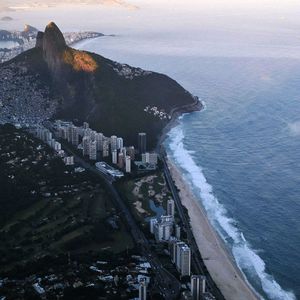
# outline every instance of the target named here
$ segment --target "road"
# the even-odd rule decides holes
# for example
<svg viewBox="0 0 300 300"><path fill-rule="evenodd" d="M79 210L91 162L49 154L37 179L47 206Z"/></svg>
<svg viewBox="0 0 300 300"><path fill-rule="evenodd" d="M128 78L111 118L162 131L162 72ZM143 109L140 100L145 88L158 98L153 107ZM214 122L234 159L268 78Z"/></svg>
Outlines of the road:
<svg viewBox="0 0 300 300"><path fill-rule="evenodd" d="M177 299L180 292L181 284L174 275L170 273L165 269L164 269L156 255L151 249L149 242L145 236L136 223L134 218L113 184L115 180L113 177L100 171L93 165L89 163L83 159L64 141L60 141L65 152L69 154L74 156L76 164L82 167L96 175L100 177L111 194L114 203L119 209L122 213L122 217L126 222L130 230L130 232L136 244L141 248L143 256L145 256L151 265L155 275L154 285L160 292L166 300L170 300ZM51 130L52 128L46 127Z"/></svg>
<svg viewBox="0 0 300 300"><path fill-rule="evenodd" d="M162 147L160 153L161 153L160 157L163 163L164 167L164 172L166 180L170 189L172 193L179 216L182 222L184 228L187 234L188 243L192 254L191 259L191 263L193 267L199 275L205 275L207 279L207 289L219 300L225 300L224 296L223 296L211 277L207 270L203 261L191 229L189 220L187 215L185 212L179 196L178 191L175 185L167 164L165 151Z"/></svg>

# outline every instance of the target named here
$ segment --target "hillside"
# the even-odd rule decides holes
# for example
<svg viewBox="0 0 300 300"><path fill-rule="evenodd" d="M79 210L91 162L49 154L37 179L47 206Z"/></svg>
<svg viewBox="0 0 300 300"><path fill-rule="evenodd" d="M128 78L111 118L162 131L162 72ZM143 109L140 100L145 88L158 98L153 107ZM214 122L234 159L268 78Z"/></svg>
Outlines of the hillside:
<svg viewBox="0 0 300 300"><path fill-rule="evenodd" d="M168 122L173 111L187 105L184 110L194 110L194 105L199 102L175 81L164 75L135 68L109 60L97 54L76 50L68 47L61 32L54 23L50 23L46 28L44 33L39 32L36 48L26 51L14 59L2 65L9 73L11 66L23 70L27 76L36 77L39 81L39 88L49 89L45 102L49 107L55 102L56 108L55 113L51 113L52 118L60 118L79 122L88 121L92 127L108 135L116 134L123 137L131 144L136 144L136 133L143 131L147 133L150 146L154 146L162 129ZM17 71L12 77L12 83L19 75ZM28 96L27 106L34 105ZM26 117L23 112L23 122Z"/></svg>

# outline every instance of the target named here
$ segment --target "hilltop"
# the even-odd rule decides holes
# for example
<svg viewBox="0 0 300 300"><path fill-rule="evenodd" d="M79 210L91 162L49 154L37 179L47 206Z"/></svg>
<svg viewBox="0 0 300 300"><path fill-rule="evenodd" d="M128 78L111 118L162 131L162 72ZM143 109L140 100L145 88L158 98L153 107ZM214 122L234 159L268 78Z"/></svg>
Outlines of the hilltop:
<svg viewBox="0 0 300 300"><path fill-rule="evenodd" d="M142 131L147 133L150 146L154 146L161 131L169 121L174 112L180 110L184 112L197 109L198 100L176 82L165 75L147 71L115 62L97 54L73 49L67 45L63 35L55 23L51 22L46 28L44 32L38 32L36 47L23 53L12 60L3 64L1 68L10 74L10 83L21 77L28 77L28 88L30 94L36 95L36 90L32 88L32 80L38 81L37 91L40 96L45 89L45 98L40 97L38 103L43 115L47 118L60 118L77 122L87 121L96 129L107 135L116 134L125 138L129 143L136 144L136 133ZM26 123L28 118L32 121L32 116L25 116L37 104L32 102L29 94L26 103L22 103L23 109L21 117L13 111L15 97L6 98L10 93L11 84L6 82L6 89L2 106L7 109L7 113L15 116L14 122ZM48 113L47 107L51 107L51 113ZM20 95L18 102L20 106ZM23 80L22 84L26 85Z"/></svg>

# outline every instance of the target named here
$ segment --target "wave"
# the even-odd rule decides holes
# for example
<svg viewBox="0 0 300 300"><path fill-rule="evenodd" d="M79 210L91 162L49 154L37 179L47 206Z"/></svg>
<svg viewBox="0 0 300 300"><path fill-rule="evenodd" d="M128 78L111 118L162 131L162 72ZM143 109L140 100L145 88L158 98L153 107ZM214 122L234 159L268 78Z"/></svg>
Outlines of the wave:
<svg viewBox="0 0 300 300"><path fill-rule="evenodd" d="M269 299L274 300L296 300L295 296L292 292L286 291L279 285L273 277L266 272L266 267L265 263L262 259L246 240L244 235L238 227L236 221L228 216L226 209L218 200L214 195L212 186L208 183L203 173L202 168L195 163L192 154L195 152L186 150L183 143L184 135L181 125L173 128L169 133L170 144L169 145L171 152L169 155L173 158L175 163L186 172L186 176L200 199L210 221L217 230L225 242L229 242L232 246L232 253L239 268L243 271L247 271L259 284Z"/></svg>

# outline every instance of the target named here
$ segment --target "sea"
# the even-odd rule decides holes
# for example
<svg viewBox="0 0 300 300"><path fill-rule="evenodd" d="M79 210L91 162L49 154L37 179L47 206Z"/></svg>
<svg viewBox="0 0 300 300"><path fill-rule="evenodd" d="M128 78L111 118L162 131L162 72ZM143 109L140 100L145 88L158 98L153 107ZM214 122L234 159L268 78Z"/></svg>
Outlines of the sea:
<svg viewBox="0 0 300 300"><path fill-rule="evenodd" d="M277 300L300 299L300 60L292 55L287 58L268 52L259 53L256 57L238 56L234 53L223 57L214 51L201 50L201 42L182 38L179 42L175 35L146 37L127 35L113 37L106 37L79 43L78 48L95 52L117 61L167 74L176 80L192 93L200 98L205 107L202 111L184 115L180 119L178 125L170 131L165 143L168 155L182 172L201 205L205 208L209 219L224 241L226 246L252 286L263 299Z"/></svg>

